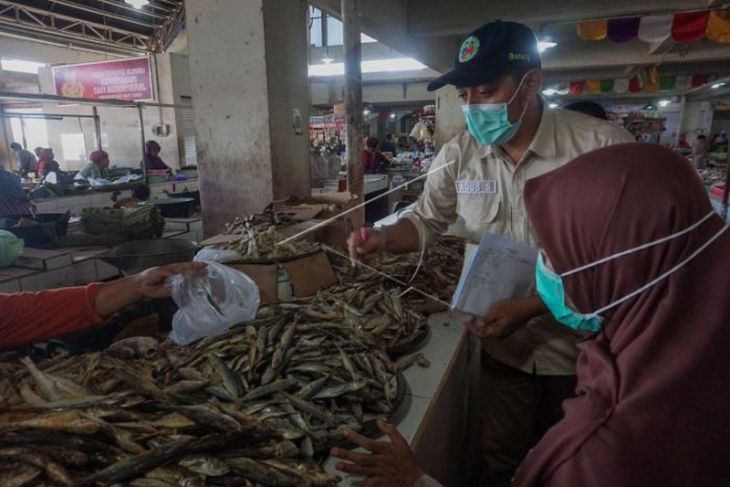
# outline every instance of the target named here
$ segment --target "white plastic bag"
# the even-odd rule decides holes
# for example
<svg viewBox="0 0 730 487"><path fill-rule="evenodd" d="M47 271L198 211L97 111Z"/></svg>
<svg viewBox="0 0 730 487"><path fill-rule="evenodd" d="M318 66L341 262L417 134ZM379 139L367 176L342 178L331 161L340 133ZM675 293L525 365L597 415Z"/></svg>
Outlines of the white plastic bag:
<svg viewBox="0 0 730 487"><path fill-rule="evenodd" d="M218 263L209 262L204 271L191 274L170 276L166 283L171 290L172 298L179 308L173 317L171 338L177 345L185 345L204 337L220 334L235 324L253 319L256 315L260 302L259 290L255 282L244 273Z"/></svg>
<svg viewBox="0 0 730 487"><path fill-rule="evenodd" d="M202 249L196 254L193 260L196 262L211 262L224 263L243 259L243 256L234 250L225 249L221 249L210 246Z"/></svg>

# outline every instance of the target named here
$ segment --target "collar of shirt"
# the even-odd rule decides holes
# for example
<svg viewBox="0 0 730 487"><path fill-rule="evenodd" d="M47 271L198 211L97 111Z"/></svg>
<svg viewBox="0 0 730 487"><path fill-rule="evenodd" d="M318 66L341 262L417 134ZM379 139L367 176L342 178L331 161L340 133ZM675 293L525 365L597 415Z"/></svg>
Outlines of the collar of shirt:
<svg viewBox="0 0 730 487"><path fill-rule="evenodd" d="M508 164L514 170L526 163L529 159L532 153L544 158L554 158L556 155L556 124L554 111L546 107L546 104L541 100L543 111L538 129L528 149L519 164ZM481 153L480 155L483 159L488 158L508 158L500 147L495 145L480 145Z"/></svg>

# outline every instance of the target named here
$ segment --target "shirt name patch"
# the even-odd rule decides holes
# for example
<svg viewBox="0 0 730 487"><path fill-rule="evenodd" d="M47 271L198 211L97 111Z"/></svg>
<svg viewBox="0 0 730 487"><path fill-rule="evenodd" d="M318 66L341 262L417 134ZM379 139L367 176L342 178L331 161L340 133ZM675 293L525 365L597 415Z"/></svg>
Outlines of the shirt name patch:
<svg viewBox="0 0 730 487"><path fill-rule="evenodd" d="M496 180L457 180L455 183L457 194L496 194L498 191Z"/></svg>

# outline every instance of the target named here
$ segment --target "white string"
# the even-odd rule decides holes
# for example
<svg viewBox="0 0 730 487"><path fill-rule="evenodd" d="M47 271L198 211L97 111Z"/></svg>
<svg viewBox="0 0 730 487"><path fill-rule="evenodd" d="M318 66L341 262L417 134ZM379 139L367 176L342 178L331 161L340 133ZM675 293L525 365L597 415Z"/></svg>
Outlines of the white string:
<svg viewBox="0 0 730 487"><path fill-rule="evenodd" d="M659 239L609 256L561 274L559 275L562 277L568 276L582 271L599 265L611 260L660 244L678 237L687 233L695 229L701 225L715 214L714 209L697 222L681 231Z"/></svg>
<svg viewBox="0 0 730 487"><path fill-rule="evenodd" d="M315 230L327 225L331 222L370 203L375 201L412 183L420 179L422 179L437 171L441 170L456 162L456 159L446 163L443 165L430 170L426 173L409 180L404 183L373 198L357 205L338 214L296 234L274 244L278 246L294 240Z"/></svg>
<svg viewBox="0 0 730 487"><path fill-rule="evenodd" d="M380 271L379 270L360 261L355 261L355 265L359 265L397 283L398 284L407 288L401 295L401 296L410 290L412 290L450 308L450 304L432 295L412 286L410 286L399 279ZM349 260L350 256L324 244L322 244L322 248L333 253Z"/></svg>
<svg viewBox="0 0 730 487"><path fill-rule="evenodd" d="M667 277L692 260L697 256L713 242L723 234L730 226L726 225L723 228L687 258L647 284L629 294L615 302L608 305L590 314L589 316L594 316L606 311L619 305L646 290Z"/></svg>

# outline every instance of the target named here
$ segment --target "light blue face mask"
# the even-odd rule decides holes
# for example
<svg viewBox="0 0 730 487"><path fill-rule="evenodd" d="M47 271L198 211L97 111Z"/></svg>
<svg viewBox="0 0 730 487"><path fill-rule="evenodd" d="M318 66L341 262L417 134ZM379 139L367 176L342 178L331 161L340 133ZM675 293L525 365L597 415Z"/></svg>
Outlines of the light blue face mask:
<svg viewBox="0 0 730 487"><path fill-rule="evenodd" d="M508 107L519 92L524 81L523 77L515 92L509 101L505 103L477 104L471 104L463 105L462 108L468 129L470 133L480 144L487 145L491 145L504 143L510 140L518 130L525 113L528 104L526 104L520 117L515 123L510 122L508 115Z"/></svg>
<svg viewBox="0 0 730 487"><path fill-rule="evenodd" d="M726 224L712 237L688 257L645 285L625 296L589 314L584 314L577 311L568 306L562 278L586 270L604 263L674 239L695 229L716 214L712 211L703 218L689 227L681 231L663 238L612 255L564 273L558 274L546 266L543 251L538 254L535 273L537 293L557 320L573 329L594 332L601 330L604 319L601 314L642 293L675 272L693 259L718 238L730 227Z"/></svg>

